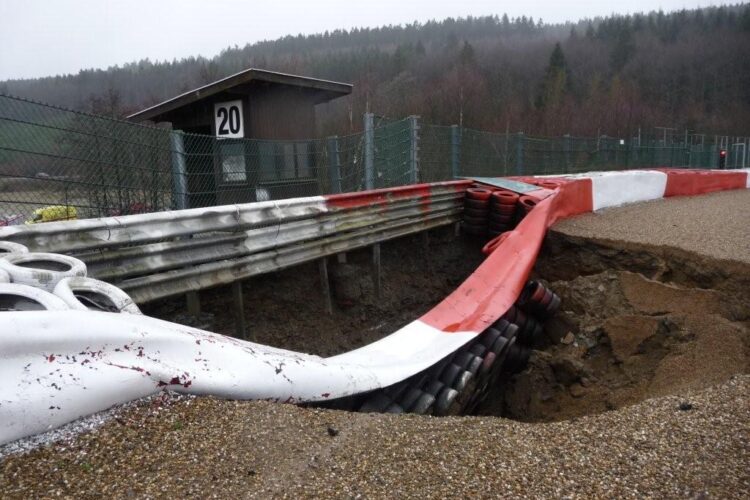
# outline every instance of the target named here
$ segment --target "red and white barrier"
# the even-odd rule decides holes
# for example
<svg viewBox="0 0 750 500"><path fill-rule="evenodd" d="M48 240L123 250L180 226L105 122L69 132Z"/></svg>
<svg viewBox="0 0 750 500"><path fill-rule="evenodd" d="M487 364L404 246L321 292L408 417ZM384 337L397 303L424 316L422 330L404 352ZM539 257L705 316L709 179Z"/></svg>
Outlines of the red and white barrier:
<svg viewBox="0 0 750 500"><path fill-rule="evenodd" d="M541 200L515 230L504 234L486 260L452 293L422 317L385 338L351 352L326 358L272 348L143 316L82 311L0 312L0 444L46 430L87 414L167 388L189 393L241 399L268 399L290 402L316 401L337 398L389 386L435 364L483 331L509 309L520 293L535 262L547 228L561 218L623 204L660 198L750 187L747 171L683 171L658 169L620 172L607 172L549 178L522 178L528 182L546 183L532 194ZM352 203L352 196L335 195L321 199L321 207ZM362 200L388 203L388 194L363 194Z"/></svg>

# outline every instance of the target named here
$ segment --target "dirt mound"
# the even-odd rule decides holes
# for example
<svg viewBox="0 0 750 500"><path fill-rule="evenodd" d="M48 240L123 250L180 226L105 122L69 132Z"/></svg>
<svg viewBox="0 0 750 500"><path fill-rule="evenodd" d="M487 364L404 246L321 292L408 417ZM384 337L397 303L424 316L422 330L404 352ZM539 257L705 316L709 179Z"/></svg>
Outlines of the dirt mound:
<svg viewBox="0 0 750 500"><path fill-rule="evenodd" d="M563 305L559 314L545 325L546 338L532 354L528 369L517 375L503 387L498 387L491 401L481 409L479 413L501 415L524 421L554 421L615 409L653 397L679 393L688 389L700 389L725 381L733 375L750 371L750 301L744 291L750 276L750 266L699 258L686 253L671 253L663 249L651 252L646 248L623 248L552 233L537 264L537 273L547 279L552 289L561 296Z"/></svg>

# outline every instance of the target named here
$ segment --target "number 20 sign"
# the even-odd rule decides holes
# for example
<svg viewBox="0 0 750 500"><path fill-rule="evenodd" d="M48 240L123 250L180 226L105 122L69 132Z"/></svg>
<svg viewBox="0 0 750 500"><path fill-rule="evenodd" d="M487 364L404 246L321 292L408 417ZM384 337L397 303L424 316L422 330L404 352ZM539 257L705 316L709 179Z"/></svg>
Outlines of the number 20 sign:
<svg viewBox="0 0 750 500"><path fill-rule="evenodd" d="M244 131L242 107L242 100L235 100L233 101L223 102L214 104L214 113L216 136L219 138L240 138L244 137Z"/></svg>

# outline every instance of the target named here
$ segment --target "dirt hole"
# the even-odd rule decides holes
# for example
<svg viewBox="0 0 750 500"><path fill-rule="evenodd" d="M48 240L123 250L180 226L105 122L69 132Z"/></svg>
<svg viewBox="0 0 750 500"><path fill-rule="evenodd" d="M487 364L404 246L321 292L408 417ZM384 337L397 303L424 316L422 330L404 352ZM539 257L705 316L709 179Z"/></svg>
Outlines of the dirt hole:
<svg viewBox="0 0 750 500"><path fill-rule="evenodd" d="M746 291L750 283L750 267L733 262L708 260L683 252L598 242L570 237L553 231L548 236L534 272L563 298L560 312L545 324L545 336L535 347L527 368L496 388L480 409L479 414L502 416L528 422L557 421L620 408L649 398L679 393L688 389L700 389L725 381L735 374L749 372L750 300Z"/></svg>
<svg viewBox="0 0 750 500"><path fill-rule="evenodd" d="M531 422L557 421L615 409L647 399L717 384L738 373L747 373L750 359L750 304L746 291L750 285L750 267L739 263L711 261L690 254L653 247L639 247L574 238L553 231L547 236L534 274L563 298L559 313L545 324L545 333L533 351L526 369L497 385L476 412ZM450 293L483 261L479 241L454 236L451 228L429 232L428 246L421 234L382 244L382 297L375 296L371 273L372 257L369 249L348 253L344 264L335 256L328 259L334 307L332 316L325 312L317 262L250 279L243 284L246 322L260 343L329 357L374 342L419 317ZM146 314L228 335L234 334L230 287L201 291L202 314L197 318L186 315L183 297L143 306Z"/></svg>
<svg viewBox="0 0 750 500"><path fill-rule="evenodd" d="M279 272L255 277L243 282L244 312L248 329L253 331L259 343L324 356L333 356L363 346L386 336L424 314L451 292L473 272L483 259L476 242L455 236L452 227L430 230L426 243L424 233L385 242L381 246L381 296L376 298L372 275L372 253L370 248L347 253L345 264L336 256L328 257L328 270L332 293L333 315L326 314L317 261ZM202 314L197 318L187 315L184 297L145 305L142 309L149 315L227 335L234 335L231 288L226 286L200 292Z"/></svg>

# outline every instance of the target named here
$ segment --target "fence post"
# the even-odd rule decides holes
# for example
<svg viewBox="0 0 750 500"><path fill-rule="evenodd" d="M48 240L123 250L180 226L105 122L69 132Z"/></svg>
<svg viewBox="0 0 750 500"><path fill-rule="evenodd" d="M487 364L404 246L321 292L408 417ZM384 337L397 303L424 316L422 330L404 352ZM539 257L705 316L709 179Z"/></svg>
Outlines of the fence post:
<svg viewBox="0 0 750 500"><path fill-rule="evenodd" d="M524 133L519 131L517 135L516 154L516 175L523 175L524 167Z"/></svg>
<svg viewBox="0 0 750 500"><path fill-rule="evenodd" d="M410 183L415 184L420 181L419 162L419 129L418 116L413 115L408 117L410 144L409 167L409 173Z"/></svg>
<svg viewBox="0 0 750 500"><path fill-rule="evenodd" d="M179 130L175 130L170 133L172 150L171 160L172 172L172 190L173 204L174 208L179 210L188 208L188 194L185 155L183 132Z"/></svg>
<svg viewBox="0 0 750 500"><path fill-rule="evenodd" d="M365 189L368 190L374 189L374 117L373 113L364 113L364 179Z"/></svg>
<svg viewBox="0 0 750 500"><path fill-rule="evenodd" d="M338 136L330 136L327 141L328 165L329 169L330 189L331 193L342 193L341 178L341 172L340 153L339 140Z"/></svg>
<svg viewBox="0 0 750 500"><path fill-rule="evenodd" d="M451 125L451 160L452 174L453 178L458 178L461 173L460 165L461 151L461 128L457 125Z"/></svg>

